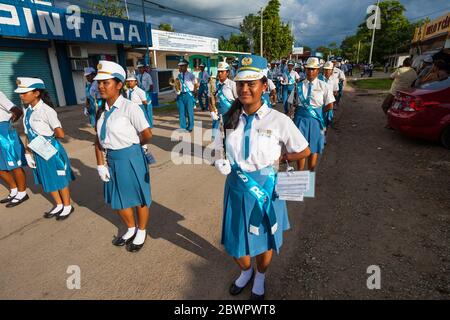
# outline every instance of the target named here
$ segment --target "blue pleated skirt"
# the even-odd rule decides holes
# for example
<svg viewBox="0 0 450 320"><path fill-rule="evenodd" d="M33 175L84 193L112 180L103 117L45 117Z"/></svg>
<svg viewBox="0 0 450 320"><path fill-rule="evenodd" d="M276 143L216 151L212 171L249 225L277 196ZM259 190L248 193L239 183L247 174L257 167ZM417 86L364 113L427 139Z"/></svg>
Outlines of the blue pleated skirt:
<svg viewBox="0 0 450 320"><path fill-rule="evenodd" d="M294 122L308 142L311 153L322 153L324 146L324 134L320 127L319 121L313 118L305 108L298 107L295 114L294 118ZM319 113L322 114L321 108L314 109Z"/></svg>
<svg viewBox="0 0 450 320"><path fill-rule="evenodd" d="M0 170L5 171L10 171L26 165L25 151L23 144L18 135L15 129L14 129L9 121L0 122L0 134L1 138L0 147Z"/></svg>
<svg viewBox="0 0 450 320"><path fill-rule="evenodd" d="M140 105L141 108L144 113L146 119L149 124L149 127L152 128L153 128L153 108L151 103L148 103L147 106L143 105Z"/></svg>
<svg viewBox="0 0 450 320"><path fill-rule="evenodd" d="M283 242L283 232L290 228L287 211L286 202L282 200L277 199L273 202L273 206L277 220L278 228L274 235L271 234L269 221L266 215L264 218L262 224L259 228L259 236L249 232L249 221L253 210L260 210L255 199L245 187L241 183L234 171L227 176L225 185L223 211L222 239L221 241L227 253L232 256L237 258L245 256L249 256L253 257L272 249L274 249L278 254ZM273 168L267 168L262 170L254 172L246 172L260 185L264 185L269 176L264 174L264 170L273 170Z"/></svg>
<svg viewBox="0 0 450 320"><path fill-rule="evenodd" d="M35 184L42 185L45 192L54 192L63 189L69 185L71 181L75 180L75 177L72 171L69 159L65 150L59 140L55 138L47 138L56 149L58 149L58 153L48 160L47 161L37 154L38 153L33 152L35 163L36 161L36 169L33 169L33 173Z"/></svg>
<svg viewBox="0 0 450 320"><path fill-rule="evenodd" d="M136 144L126 148L118 150L107 150L107 161L111 178L109 182L104 183L104 194L105 202L111 205L112 209L118 210L140 206L150 206L152 201L151 197L150 174L144 153L140 145Z"/></svg>

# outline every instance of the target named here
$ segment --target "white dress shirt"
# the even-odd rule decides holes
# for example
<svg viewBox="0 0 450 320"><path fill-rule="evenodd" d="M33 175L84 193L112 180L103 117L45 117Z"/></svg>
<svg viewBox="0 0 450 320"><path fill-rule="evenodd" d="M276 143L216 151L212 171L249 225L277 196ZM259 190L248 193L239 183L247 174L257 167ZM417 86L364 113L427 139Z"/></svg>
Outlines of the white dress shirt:
<svg viewBox="0 0 450 320"><path fill-rule="evenodd" d="M223 84L222 91L224 95L229 101L233 101L237 99L238 95L237 94L236 86L236 82L227 78L223 83ZM218 94L218 89L219 83L222 83L221 81L217 82L216 91L216 97ZM209 93L209 96L211 96L211 93Z"/></svg>
<svg viewBox="0 0 450 320"><path fill-rule="evenodd" d="M142 102L147 102L146 92L137 86L135 86L134 89L128 89L126 94L128 99L129 100L139 105L141 105L144 103Z"/></svg>
<svg viewBox="0 0 450 320"><path fill-rule="evenodd" d="M12 115L10 111L14 106L15 106L13 102L12 102L5 96L3 92L0 91L0 122L8 121L11 119Z"/></svg>
<svg viewBox="0 0 450 320"><path fill-rule="evenodd" d="M276 87L274 83L271 79L268 79L268 84L267 91L265 92L269 92L269 93L276 89Z"/></svg>
<svg viewBox="0 0 450 320"><path fill-rule="evenodd" d="M333 77L339 81L337 82L341 81L345 81L346 79L345 73L341 70L338 68L334 67L332 77Z"/></svg>
<svg viewBox="0 0 450 320"><path fill-rule="evenodd" d="M327 79L324 74L324 80L322 81L326 82L332 91L335 92L339 90L338 81L336 78L331 75L329 75L331 76Z"/></svg>
<svg viewBox="0 0 450 320"><path fill-rule="evenodd" d="M135 77L137 77L139 87L145 91L148 92L150 91L150 86L154 85L153 84L152 78L149 73L145 72L143 74L139 74Z"/></svg>
<svg viewBox="0 0 450 320"><path fill-rule="evenodd" d="M308 91L309 83L312 83L311 99L310 102L311 106L315 108L321 108L325 105L335 102L335 98L333 92L330 87L326 82L322 81L316 78L311 82L306 79L299 84L298 85L303 87L303 95L306 100L308 96ZM294 89L289 97L288 102L292 104L294 99L295 93ZM301 105L301 101L299 97L298 101L298 105Z"/></svg>
<svg viewBox="0 0 450 320"><path fill-rule="evenodd" d="M282 86L283 85L290 85L296 83L294 82L300 79L300 78L299 74L296 71L292 70L291 69L290 73L286 67L286 72L284 72L282 76L283 78ZM290 81L287 75L289 74L291 78L291 80Z"/></svg>
<svg viewBox="0 0 450 320"><path fill-rule="evenodd" d="M189 72L185 72L184 75L184 82L189 90L192 91L194 91L194 86L196 82L196 80L195 75ZM179 75L180 78L183 79L183 73L180 72ZM186 92L186 91L183 85L181 89L182 92Z"/></svg>
<svg viewBox="0 0 450 320"><path fill-rule="evenodd" d="M234 131L227 130L226 147L228 157L232 163L237 163L242 170L250 172L256 171L275 164L281 155L283 145L289 153L300 152L308 147L308 143L302 134L289 117L263 104L258 111L257 111L250 130L250 150L248 159L244 160L244 129L246 121L244 115L244 111L240 116L238 125Z"/></svg>
<svg viewBox="0 0 450 320"><path fill-rule="evenodd" d="M139 133L150 127L141 108L135 103L121 96L120 95L113 106L116 108L110 115L106 124L106 136L103 142L100 137L101 130L104 120L105 113L102 113L97 123L97 133L100 143L104 149L108 149L117 150L129 147L134 144L139 144L140 142ZM105 102L105 110L110 111L110 106Z"/></svg>
<svg viewBox="0 0 450 320"><path fill-rule="evenodd" d="M24 112L23 122L24 126L24 130L27 135L29 133L25 124L26 114L28 109L32 108L33 111L30 117L30 121L29 123L32 129L36 134L44 136L53 136L55 128L61 128L62 126L57 116L57 112L41 100L33 107L30 104Z"/></svg>

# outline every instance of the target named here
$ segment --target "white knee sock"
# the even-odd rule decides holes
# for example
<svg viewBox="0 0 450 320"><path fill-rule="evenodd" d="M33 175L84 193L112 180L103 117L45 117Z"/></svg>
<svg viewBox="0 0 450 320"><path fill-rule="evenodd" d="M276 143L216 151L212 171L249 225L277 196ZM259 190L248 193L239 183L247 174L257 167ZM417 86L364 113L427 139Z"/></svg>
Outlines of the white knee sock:
<svg viewBox="0 0 450 320"><path fill-rule="evenodd" d="M23 192L17 192L17 195L14 197L19 200L23 199L26 195L27 194L26 191L21 191Z"/></svg>
<svg viewBox="0 0 450 320"><path fill-rule="evenodd" d="M70 214L71 210L72 210L72 206L70 205L68 206L64 206L62 213L61 212L60 216L65 216L69 214Z"/></svg>
<svg viewBox="0 0 450 320"><path fill-rule="evenodd" d="M138 245L140 245L144 243L146 236L146 230L144 229L145 230L138 229L136 236L133 241L133 244Z"/></svg>
<svg viewBox="0 0 450 320"><path fill-rule="evenodd" d="M49 213L51 214L55 214L63 209L63 204L57 204L54 209Z"/></svg>
<svg viewBox="0 0 450 320"><path fill-rule="evenodd" d="M12 198L16 196L18 192L18 189L16 188L14 188L10 190L10 192L9 197Z"/></svg>
<svg viewBox="0 0 450 320"><path fill-rule="evenodd" d="M237 286L242 288L242 287L246 286L246 285L251 278L253 274L253 269L251 266L249 269L245 270L241 270L241 273L238 279L236 279L235 283Z"/></svg>
<svg viewBox="0 0 450 320"><path fill-rule="evenodd" d="M125 240L129 239L135 234L136 228L137 227L131 227L133 228L128 228L127 232L121 237L121 238Z"/></svg>
<svg viewBox="0 0 450 320"><path fill-rule="evenodd" d="M258 295L263 295L265 291L264 288L265 277L265 273L261 273L257 271L255 277L253 285L252 292Z"/></svg>

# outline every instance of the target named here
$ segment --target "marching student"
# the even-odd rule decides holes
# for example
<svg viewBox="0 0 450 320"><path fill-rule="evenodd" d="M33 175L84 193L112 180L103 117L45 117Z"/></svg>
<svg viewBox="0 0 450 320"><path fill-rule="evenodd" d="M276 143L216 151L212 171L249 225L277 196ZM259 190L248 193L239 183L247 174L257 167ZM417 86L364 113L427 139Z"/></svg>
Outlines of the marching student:
<svg viewBox="0 0 450 320"><path fill-rule="evenodd" d="M179 73L178 78L181 84L181 91L178 95L176 99L177 104L179 111L179 117L180 129L189 131L190 132L194 129L194 108L196 101L195 97L196 93L197 82L195 76L191 73L187 71L188 66L188 62L185 58L181 58L178 64L179 69ZM186 118L189 120L186 126Z"/></svg>
<svg viewBox="0 0 450 320"><path fill-rule="evenodd" d="M199 84L198 95L199 104L202 111L210 110L209 109L209 99L208 90L209 76L207 72L205 70L205 64L201 63L199 66L200 70L198 77L197 83Z"/></svg>
<svg viewBox="0 0 450 320"><path fill-rule="evenodd" d="M74 208L71 204L69 185L75 178L71 168L71 164L66 152L59 139L63 139L65 135L52 102L47 91L44 83L41 79L35 78L19 77L17 80L17 88L15 92L20 94L20 97L24 105L29 105L26 109L23 121L26 138L26 148L28 152L25 155L29 167L33 169L33 173L36 184L41 184L45 193L50 193L55 203L54 208L44 214L44 218L51 218L56 217L57 220L65 220L74 212ZM50 142L52 148L45 148L45 142Z"/></svg>
<svg viewBox="0 0 450 320"><path fill-rule="evenodd" d="M278 161L296 161L309 155L308 143L293 123L289 117L269 107L261 101L267 86L267 79L262 71L268 65L265 58L253 55L241 56L238 73L235 77L238 97L227 114L226 128L226 152L228 159L217 160L214 165L222 174L227 175L224 194L222 241L226 251L234 260L241 270L240 276L231 285L229 291L232 296L242 292L253 276L254 280L250 298L254 300L265 299L265 275L271 262L274 251L279 252L283 239L283 232L289 228L289 224L286 203L274 197L276 174L273 165ZM256 270L252 269L251 257L256 257ZM282 155L282 146L288 152Z"/></svg>
<svg viewBox="0 0 450 320"><path fill-rule="evenodd" d="M327 83L335 98L337 97L339 88L337 79L332 76L333 72L333 64L331 61L327 61L323 66L323 74L319 74L319 77L318 75L319 80L323 81ZM324 115L324 119L325 127L327 128L331 125L333 117L333 109L331 109L327 110L324 106L323 112L325 116Z"/></svg>
<svg viewBox="0 0 450 320"><path fill-rule="evenodd" d="M113 241L113 246L125 246L128 252L137 252L143 247L146 237L146 229L149 218L149 207L151 203L150 176L149 170L142 146L147 144L152 136L151 130L142 110L137 104L126 99L121 95L126 75L124 69L118 64L108 61L99 61L98 72L95 80L99 81L99 91L105 102L105 107L98 116L95 149L98 173L104 184L104 192L105 202L111 205L112 209L117 210L128 229L124 235L116 237ZM137 210L138 224L136 225L133 208ZM106 151L106 159L105 159L102 151Z"/></svg>
<svg viewBox="0 0 450 320"><path fill-rule="evenodd" d="M12 122L19 120L23 113L21 108L15 106L0 90L0 179L4 181L9 187L9 195L5 198L0 200L0 203L5 204L8 209L19 205L29 199L26 190L26 178L25 173L22 167L26 165L25 150L23 145L16 131L12 126Z"/></svg>
<svg viewBox="0 0 450 320"><path fill-rule="evenodd" d="M140 106L140 107L144 113L145 117L148 122L150 128L153 128L153 117L152 106L148 104L147 98L148 96L144 90L139 87L137 79L135 75L130 75L126 80L128 90L127 88L126 95L127 99L135 103Z"/></svg>
<svg viewBox="0 0 450 320"><path fill-rule="evenodd" d="M267 89L264 93L262 99L263 97L263 102L266 103L269 108L274 108L272 107L276 106L277 100L276 101L277 96L276 87L274 83L268 76L268 69L264 69L264 74L267 79Z"/></svg>
<svg viewBox="0 0 450 320"><path fill-rule="evenodd" d="M87 81L85 89L86 98L85 113L89 118L89 122L92 127L95 127L96 117L97 112L102 106L102 100L99 94L98 89L98 85L97 81L93 80L96 74L96 70L91 67L87 67L89 68L85 68L85 72L84 74Z"/></svg>
<svg viewBox="0 0 450 320"><path fill-rule="evenodd" d="M233 104L237 97L236 87L236 83L232 80L229 79L230 70L230 66L225 62L219 62L218 67L218 80L216 83L216 104L217 114L215 114L216 110L213 110L212 105L210 109L213 121L212 129L213 129L212 137L215 137L220 124L219 115L224 116L223 122L226 122L225 116Z"/></svg>
<svg viewBox="0 0 450 320"><path fill-rule="evenodd" d="M317 57L309 57L305 66L307 78L298 84L296 89L290 96L289 101L296 102L294 118L294 122L308 142L310 147L311 152L308 163L308 169L313 172L317 166L318 154L322 153L324 146L324 135L325 123L323 117L323 107L327 110L332 110L335 99L332 91L327 83L318 79L318 75L320 70L320 63ZM298 170L305 170L306 159L302 159L298 161Z"/></svg>
<svg viewBox="0 0 450 320"><path fill-rule="evenodd" d="M289 60L287 64L287 68L285 70L282 74L283 79L281 85L282 83L282 89L283 103L285 115L289 112L288 99L288 98L292 92L295 86L295 83L299 81L300 80L300 76L297 72L293 70L293 68L295 64L292 60Z"/></svg>
<svg viewBox="0 0 450 320"><path fill-rule="evenodd" d="M333 73L332 77L335 78L338 83L338 93L336 98L335 109L336 110L339 105L340 99L341 99L343 94L343 90L346 79L344 72L339 68L340 64L335 57L330 60L334 63Z"/></svg>

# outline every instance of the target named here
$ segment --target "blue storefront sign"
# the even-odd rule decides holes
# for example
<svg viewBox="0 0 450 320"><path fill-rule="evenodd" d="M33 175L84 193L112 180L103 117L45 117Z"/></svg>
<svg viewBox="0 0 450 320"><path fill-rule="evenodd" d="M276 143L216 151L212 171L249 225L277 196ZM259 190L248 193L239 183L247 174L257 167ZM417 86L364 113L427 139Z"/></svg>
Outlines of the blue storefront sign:
<svg viewBox="0 0 450 320"><path fill-rule="evenodd" d="M32 39L49 39L71 41L79 41L105 43L115 43L146 46L146 38L145 25L143 22L127 20L91 14L81 12L79 7L75 5L68 6L66 9L57 8L48 5L49 1L37 0L0 0L0 36L18 37ZM151 25L147 23L148 46L152 46L151 35Z"/></svg>

